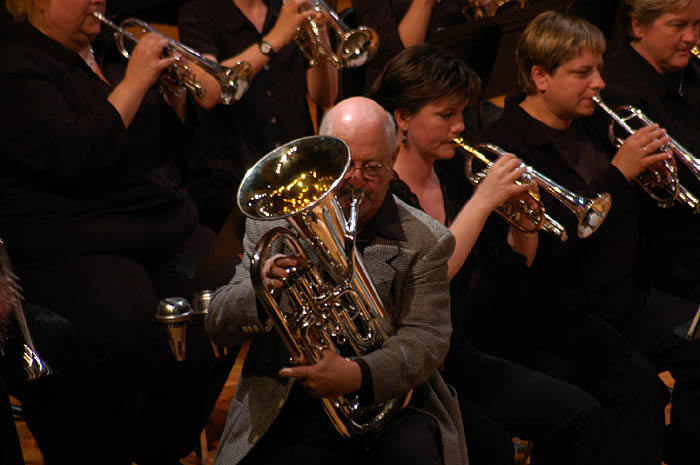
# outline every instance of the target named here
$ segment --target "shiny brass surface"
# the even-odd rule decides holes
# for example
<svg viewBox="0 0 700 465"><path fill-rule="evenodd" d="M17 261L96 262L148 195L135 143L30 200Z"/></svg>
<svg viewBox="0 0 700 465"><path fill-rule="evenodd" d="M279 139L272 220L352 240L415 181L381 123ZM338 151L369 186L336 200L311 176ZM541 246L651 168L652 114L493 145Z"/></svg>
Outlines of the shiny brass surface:
<svg viewBox="0 0 700 465"><path fill-rule="evenodd" d="M586 238L593 234L602 224L608 213L612 203L612 196L607 193L602 193L593 198L588 198L577 194L567 189L530 167L526 165L525 174L515 182L520 184L535 181L539 188L544 190L568 208L578 220L577 235L582 238ZM509 201L497 207L496 212L505 218L508 222L521 231L528 232L534 232L540 229L555 235L563 242L567 240L568 236L564 227L545 212L545 208L538 193L532 192L527 192L538 207L533 208L524 200ZM486 175L485 170L476 172L471 168L475 157L485 165L485 169L491 168L493 162L486 154L496 157L502 156L507 153L499 147L492 144L481 144L475 147L468 146L461 138L454 141L468 153L465 171L468 180L476 186ZM523 216L531 223L533 227L523 227L522 222Z"/></svg>
<svg viewBox="0 0 700 465"><path fill-rule="evenodd" d="M270 152L247 172L238 191L238 205L246 216L258 220L286 219L293 229L275 227L261 238L251 259L251 276L257 297L293 358L303 358L310 364L317 363L325 350L332 350L346 358L358 357L381 346L388 336L384 327L385 312L381 301L355 246L358 207L364 194L360 192L347 193L349 208L349 220L345 216L338 196L347 195L337 191L350 163L350 150L341 139L323 136L312 136L293 141ZM404 399L394 399L379 405L363 405L356 396L346 395L322 400L326 412L340 434L348 437L374 430L401 408L409 396ZM299 257L300 265L291 270L282 291L289 305L280 305L275 292L269 291L262 282L262 267L271 255L281 251ZM312 251L321 266L312 265Z"/></svg>
<svg viewBox="0 0 700 465"><path fill-rule="evenodd" d="M246 91L252 79L252 73L248 62L238 62L234 67L225 67L205 57L190 47L171 39L170 43L167 48L166 55L176 58L175 64L164 71L160 78L162 91L180 96L186 90L196 97L201 98L205 95L206 90L196 78L188 62L194 63L202 70L216 79L221 88L220 98L222 103L227 105L241 98ZM113 29L116 42L120 52L126 59L130 58L130 48L138 43L140 35L147 33L155 33L165 37L170 38L145 22L135 18L127 18L117 25L98 11L94 11L93 16L102 23Z"/></svg>

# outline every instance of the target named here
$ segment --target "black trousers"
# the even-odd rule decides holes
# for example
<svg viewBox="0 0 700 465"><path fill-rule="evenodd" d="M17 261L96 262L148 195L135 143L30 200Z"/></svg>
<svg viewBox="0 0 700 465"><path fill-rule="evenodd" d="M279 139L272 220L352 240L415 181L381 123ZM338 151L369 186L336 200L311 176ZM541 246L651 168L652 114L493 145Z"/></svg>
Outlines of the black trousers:
<svg viewBox="0 0 700 465"><path fill-rule="evenodd" d="M14 418L10 406L9 397L9 392L1 365L0 366L0 463L8 465L23 465L24 462L17 431L15 427Z"/></svg>
<svg viewBox="0 0 700 465"><path fill-rule="evenodd" d="M299 385L295 384L289 397L278 417L269 430L240 463L242 465L325 465L329 464L340 465L374 464L379 465L443 465L439 426L434 418L409 406L387 422L380 431L371 433L358 438L343 439L334 428L324 411L320 401L309 397Z"/></svg>
<svg viewBox="0 0 700 465"><path fill-rule="evenodd" d="M658 291L641 294L636 306L639 311L624 318L609 318L593 315L578 316L548 334L531 338L536 341L528 362L534 368L575 384L593 395L605 408L608 420L606 454L602 463L656 465L664 460L671 465L700 463L700 452L696 446L700 441L700 345L696 342L689 342L674 334L672 328L693 317L697 304ZM665 428L664 408L669 400L668 391L657 374L668 369L677 381L674 388L670 431Z"/></svg>
<svg viewBox="0 0 700 465"><path fill-rule="evenodd" d="M467 442L470 464L475 465L506 465L515 463L512 437L516 436L533 442L531 461L535 464L599 464L599 455L603 432L604 416L602 407L591 395L576 387L512 362L482 353L471 347L460 359L457 365L447 365L446 379L456 387L458 393ZM450 362L457 360L451 357Z"/></svg>
<svg viewBox="0 0 700 465"><path fill-rule="evenodd" d="M36 336L42 355L61 368L56 375L22 387L19 393L27 419L48 464L85 461L91 463L99 456L102 463L129 464L168 463L186 455L192 450L232 366L233 356L216 359L201 324L190 327L188 334L187 361L176 362L170 350L166 333L157 323L154 316L158 300L172 296L186 297L199 290L213 289L230 281L235 265L232 261L196 280L187 278L182 270L207 251L214 238L212 231L200 227L170 255L140 261L130 257L103 254L65 257L36 263L16 265L28 299L50 309L69 323L70 330L62 332L69 343L56 341L56 329L46 328ZM81 452L76 454L70 444L79 442Z"/></svg>

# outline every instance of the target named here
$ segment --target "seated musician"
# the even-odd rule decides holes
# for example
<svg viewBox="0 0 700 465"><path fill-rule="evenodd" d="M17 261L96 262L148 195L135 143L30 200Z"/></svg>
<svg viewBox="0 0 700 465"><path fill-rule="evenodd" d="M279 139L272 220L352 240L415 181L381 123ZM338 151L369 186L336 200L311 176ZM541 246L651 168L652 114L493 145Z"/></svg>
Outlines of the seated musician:
<svg viewBox="0 0 700 465"><path fill-rule="evenodd" d="M426 43L438 31L463 24L470 20L470 12L477 8L486 8L490 11L498 2L491 0L470 0L470 5L464 0L353 0L352 4L359 23L374 28L379 35L380 40L377 54L372 61L365 66L364 88L367 93L387 63L405 48ZM481 76L484 86L491 73L500 37L500 31L491 22L483 24L479 39L472 44L474 52L468 57L460 56ZM468 124L463 136L468 142L473 142L484 127L501 115L502 110L488 101L474 98L464 110L464 119Z"/></svg>
<svg viewBox="0 0 700 465"><path fill-rule="evenodd" d="M437 371L448 349L450 335L448 261L455 241L446 228L422 212L407 205L388 193L397 151L393 118L374 102L363 97L354 97L340 102L325 115L320 130L321 134L339 137L349 145L352 155L351 166L338 189L341 204L347 199L345 190L348 186L366 193L359 207L357 244L370 278L373 282L386 313L382 324L390 335L381 347L356 359L345 359L333 351L327 351L315 365L290 366L289 355L278 333L264 331L266 318L256 306L249 259L238 265L234 279L229 285L218 290L212 301L207 327L214 340L227 345L237 345L253 339L236 395L232 403L216 459L218 463L285 464L463 464L467 461L463 432L456 399ZM413 388L410 404L376 430L345 440L330 424L318 399L359 392L361 401L369 405L403 397ZM282 287L289 268L299 264L295 256L275 254L264 263L261 273L266 288ZM243 246L248 254L253 252L261 236L275 226L289 226L285 221L256 221L248 219Z"/></svg>
<svg viewBox="0 0 700 465"><path fill-rule="evenodd" d="M668 133L695 157L700 156L700 61L691 54L692 47L698 44L698 32L700 28L700 0L626 0L626 4L628 41L606 59L603 72L607 85L602 94L609 106L632 105L638 108L654 121L666 129ZM700 302L700 218L689 205L677 200L669 208L660 208L652 198L640 190L641 234L646 242L653 284L659 289ZM700 199L700 181L680 159L675 159L681 182L696 199Z"/></svg>
<svg viewBox="0 0 700 465"><path fill-rule="evenodd" d="M52 445L60 456L54 463L174 463L193 449L233 362L229 359L216 360L206 339L190 341L188 361L178 365L170 351L167 336L153 317L160 298L189 295L204 288L212 288L230 279L233 267L190 280L196 261L213 243L214 233L199 225L196 207L180 190L170 160L179 153L182 124L174 109L181 108L181 98L164 98L153 88L162 71L175 61L161 56L169 40L156 35L145 35L133 50L128 66L116 47L111 29L100 36L101 24L91 13L106 10L105 2L76 2L68 0L6 0L6 6L15 19L0 31L0 125L0 230L28 301L50 309L70 322L89 352L90 360L82 360L80 400L60 398L64 406L74 406ZM82 447L79 453L69 445L79 438Z"/></svg>
<svg viewBox="0 0 700 465"><path fill-rule="evenodd" d="M486 345L490 335L498 339L505 326L517 327L509 347L511 354L530 367L560 377L588 391L603 405L609 417L606 435L608 458L600 463L659 464L663 457L666 437L663 415L668 393L656 373L668 369L677 381L673 393L672 421L665 459L670 464L699 462L697 444L700 437L700 344L677 336L673 328L693 318L698 305L649 287L643 248L638 232L638 205L632 180L650 166L669 158L670 154L658 151L669 140L656 124L638 130L616 151L590 117L597 108L592 98L606 86L600 75L606 42L599 29L578 18L551 11L540 14L527 26L516 48L518 79L523 92L507 97L504 117L485 130L480 139L516 154L537 171L586 198L605 191L612 195L612 207L603 224L592 236L582 239L575 234L578 221L563 203L544 192L545 210L571 232L566 243L550 234L540 233L538 248L531 267L521 272L523 298L511 305L510 322L502 315L500 324L480 334L476 327L473 336ZM510 285L516 290L518 282L494 284L488 273L500 257L484 247L479 253L480 269L473 274L475 287L482 295Z"/></svg>
<svg viewBox="0 0 700 465"><path fill-rule="evenodd" d="M245 172L252 164L269 151L287 141L316 133L310 114L307 96L320 108L327 108L336 101L338 93L338 72L327 59L319 58L311 67L294 40L298 26L313 16L317 22L321 40L328 43L329 38L324 16L309 9L309 0L252 0L192 0L183 5L177 19L182 42L224 66L234 66L239 60L251 64L252 82L242 98L231 106L220 105L218 84L202 75L207 94L196 102L210 111L195 108L196 117L190 124L197 144L187 156L188 190L200 209L203 223L218 231L235 205L235 192Z"/></svg>
<svg viewBox="0 0 700 465"><path fill-rule="evenodd" d="M462 109L478 95L480 79L465 63L443 50L427 44L405 49L390 61L372 88L370 96L396 117L401 141L391 187L393 192L408 203L422 209L449 228L456 240L455 250L448 261L453 329L452 339L443 374L447 382L456 387L459 397L471 465L513 464L514 460L512 436L533 441L532 463L597 463L602 422L602 408L590 395L575 387L502 359L479 352L469 341L464 329L468 324L470 253L490 213L499 205L529 189L537 191L536 184L517 185L514 181L524 173L520 160L509 154L497 160L475 192L464 173L465 155L452 141L466 129L462 118ZM538 235L523 233L512 227L502 242L505 249L512 243L512 260L526 263L535 257Z"/></svg>

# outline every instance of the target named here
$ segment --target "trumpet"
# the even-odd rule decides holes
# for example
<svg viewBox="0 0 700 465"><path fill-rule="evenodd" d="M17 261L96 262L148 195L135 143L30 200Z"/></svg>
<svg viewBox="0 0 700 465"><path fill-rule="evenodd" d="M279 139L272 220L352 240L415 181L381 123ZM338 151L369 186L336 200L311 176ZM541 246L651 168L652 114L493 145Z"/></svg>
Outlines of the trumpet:
<svg viewBox="0 0 700 465"><path fill-rule="evenodd" d="M528 0L495 0L486 5L482 5L479 0L468 0L468 5L464 10L465 16L472 20L495 16L497 14L504 13L512 10L525 8L528 4Z"/></svg>
<svg viewBox="0 0 700 465"><path fill-rule="evenodd" d="M312 66L318 63L321 59L328 60L335 68L354 68L362 66L371 60L377 52L379 45L378 35L374 29L364 26L352 29L322 0L311 0L311 8L317 12L326 14L329 18L330 25L335 33L338 44L334 52L328 45L324 43L317 22L312 18L304 21L298 29L295 38L295 42Z"/></svg>
<svg viewBox="0 0 700 465"><path fill-rule="evenodd" d="M525 165L525 171L520 179L516 180L516 184L524 184L534 180L538 186L543 189L563 204L574 214L578 221L577 234L580 238L586 238L593 234L602 224L610 209L612 202L612 196L608 193L601 193L592 198L588 198L574 193L558 184L529 166ZM534 232L542 229L557 236L564 243L568 238L565 228L546 213L544 205L538 193L528 191L528 195L536 202L538 208L533 208L524 200L509 201L497 207L496 211L518 230L525 232ZM475 157L486 165L486 170L494 164L483 152L487 152L499 158L507 153L498 146L490 144L480 144L474 148L464 143L462 138L458 138L454 141L468 153L465 170L467 178L472 184L477 185L486 175L484 171L474 172L472 165ZM532 228L523 227L520 221L524 216L534 224Z"/></svg>
<svg viewBox="0 0 700 465"><path fill-rule="evenodd" d="M690 207L694 213L700 213L700 201L679 182L677 168L666 159L660 168L651 167L636 178L641 187L655 200L660 207L666 208L672 205L676 200ZM629 136L635 131L627 121L637 121L640 128L655 123L640 110L632 106L621 106L615 111L605 104L599 96L594 96L593 101L612 117L608 130L609 139L619 148L625 140L615 134L615 128L619 125ZM700 179L700 160L694 157L692 153L671 137L669 143L661 147L661 151L671 151L681 162L685 164L696 177Z"/></svg>
<svg viewBox="0 0 700 465"><path fill-rule="evenodd" d="M18 281L18 277L14 274L10 260L6 251L4 241L0 237L0 304L8 304L14 317L16 326L23 340L22 347L22 358L25 375L28 381L33 381L51 374L52 370L48 363L42 360L37 350L27 323L22 304L22 289ZM0 351L1 353L5 342L5 336L3 332L2 322L0 320Z"/></svg>
<svg viewBox="0 0 700 465"><path fill-rule="evenodd" d="M175 57L175 63L163 72L160 78L161 82L161 90L179 97L187 90L198 98L204 97L206 90L196 78L188 63L190 61L212 76L220 84L221 90L220 97L223 104L228 105L242 97L248 88L253 76L248 62L239 62L232 67L225 67L209 59L186 45L172 39L163 55ZM115 30L114 35L119 51L126 59L130 59L130 53L126 43L126 39L134 44L139 43L139 38L127 30L139 27L142 33L152 32L170 38L144 21L133 18L127 18L117 25L98 11L93 11L93 18Z"/></svg>

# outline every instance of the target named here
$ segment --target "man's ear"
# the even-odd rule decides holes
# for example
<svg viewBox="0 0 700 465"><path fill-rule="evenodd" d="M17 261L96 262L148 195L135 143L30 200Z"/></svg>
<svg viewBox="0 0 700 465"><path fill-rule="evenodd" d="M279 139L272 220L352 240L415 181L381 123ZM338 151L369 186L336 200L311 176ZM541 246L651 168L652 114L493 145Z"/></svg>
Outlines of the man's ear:
<svg viewBox="0 0 700 465"><path fill-rule="evenodd" d="M542 67L537 65L533 65L531 69L531 76L537 90L541 92L545 92L548 86L548 81L547 77L549 73L546 72Z"/></svg>

